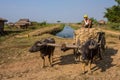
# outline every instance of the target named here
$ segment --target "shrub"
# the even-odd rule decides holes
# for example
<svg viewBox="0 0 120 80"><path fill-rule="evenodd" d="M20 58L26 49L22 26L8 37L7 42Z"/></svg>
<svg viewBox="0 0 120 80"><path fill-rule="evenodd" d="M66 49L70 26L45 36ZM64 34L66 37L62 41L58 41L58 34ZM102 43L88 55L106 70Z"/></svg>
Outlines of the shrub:
<svg viewBox="0 0 120 80"><path fill-rule="evenodd" d="M116 30L120 30L120 23L113 23L109 26L113 29Z"/></svg>

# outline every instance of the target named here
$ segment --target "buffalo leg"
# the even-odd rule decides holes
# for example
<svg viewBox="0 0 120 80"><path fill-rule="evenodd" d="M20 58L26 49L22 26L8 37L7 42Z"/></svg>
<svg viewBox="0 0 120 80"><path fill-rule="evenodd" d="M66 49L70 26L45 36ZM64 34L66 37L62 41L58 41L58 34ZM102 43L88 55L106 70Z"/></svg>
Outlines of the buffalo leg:
<svg viewBox="0 0 120 80"><path fill-rule="evenodd" d="M73 50L75 61L76 64L76 49L73 49Z"/></svg>
<svg viewBox="0 0 120 80"><path fill-rule="evenodd" d="M42 68L46 67L45 66L45 59L46 58L42 57L43 63Z"/></svg>
<svg viewBox="0 0 120 80"><path fill-rule="evenodd" d="M103 53L102 49L99 49L99 57L101 61L103 58Z"/></svg>
<svg viewBox="0 0 120 80"><path fill-rule="evenodd" d="M81 61L81 55L79 55L79 61Z"/></svg>
<svg viewBox="0 0 120 80"><path fill-rule="evenodd" d="M83 69L82 73L85 74L85 65L87 64L83 63L82 64L82 69Z"/></svg>
<svg viewBox="0 0 120 80"><path fill-rule="evenodd" d="M88 73L91 74L92 73L91 69L92 61L89 61L88 65L89 67Z"/></svg>
<svg viewBox="0 0 120 80"><path fill-rule="evenodd" d="M53 53L52 51L51 58L51 63L53 63Z"/></svg>
<svg viewBox="0 0 120 80"><path fill-rule="evenodd" d="M49 62L49 66L53 66L50 64L52 64L51 59L51 55L48 56Z"/></svg>

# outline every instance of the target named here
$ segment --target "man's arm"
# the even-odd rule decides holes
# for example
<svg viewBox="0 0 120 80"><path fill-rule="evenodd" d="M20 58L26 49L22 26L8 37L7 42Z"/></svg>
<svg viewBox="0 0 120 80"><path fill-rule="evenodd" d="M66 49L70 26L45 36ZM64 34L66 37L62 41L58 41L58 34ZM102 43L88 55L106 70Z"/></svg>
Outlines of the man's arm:
<svg viewBox="0 0 120 80"><path fill-rule="evenodd" d="M92 25L92 20L89 20L89 27L88 25L89 29Z"/></svg>

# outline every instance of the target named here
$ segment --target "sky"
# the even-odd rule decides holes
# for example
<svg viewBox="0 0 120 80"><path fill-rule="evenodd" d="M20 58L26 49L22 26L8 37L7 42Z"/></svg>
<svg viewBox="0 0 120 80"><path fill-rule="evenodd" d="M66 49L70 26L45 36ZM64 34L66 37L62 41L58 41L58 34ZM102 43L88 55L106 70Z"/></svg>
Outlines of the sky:
<svg viewBox="0 0 120 80"><path fill-rule="evenodd" d="M46 21L52 23L53 23L59 20L59 21L68 23L73 22L81 22L79 21L83 20L83 16L84 14L88 14L89 17L93 17L98 20L105 19L103 20L108 20L103 17L104 16L105 8L108 8L116 4L117 3L113 0L0 0L0 17L4 18L8 20L8 22L15 22L22 18L28 18L32 21L43 22L41 21Z"/></svg>

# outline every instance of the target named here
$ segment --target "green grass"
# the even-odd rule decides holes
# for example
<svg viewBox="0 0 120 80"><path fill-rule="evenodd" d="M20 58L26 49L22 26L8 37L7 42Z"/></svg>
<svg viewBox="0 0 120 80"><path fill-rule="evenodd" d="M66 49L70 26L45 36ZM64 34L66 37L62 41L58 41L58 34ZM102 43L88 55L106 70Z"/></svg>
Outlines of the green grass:
<svg viewBox="0 0 120 80"><path fill-rule="evenodd" d="M79 28L75 26L70 26L75 30L79 29Z"/></svg>
<svg viewBox="0 0 120 80"><path fill-rule="evenodd" d="M75 30L79 29L81 26L80 24L70 24L70 27L74 29Z"/></svg>
<svg viewBox="0 0 120 80"><path fill-rule="evenodd" d="M103 26L105 27L100 27L107 30L117 31L120 31L120 23L109 23L105 25Z"/></svg>
<svg viewBox="0 0 120 80"><path fill-rule="evenodd" d="M49 27L50 28L54 26L58 25L62 26L58 29L60 30L55 30L57 31L52 33L54 34L59 31L62 30L64 25L62 24L48 24L40 26L41 25L37 25L33 24L35 25L31 26L27 29L21 29L13 28L9 28L6 24L5 26L5 30L4 35L1 35L0 38L0 43L4 41L9 38L19 34L26 34L35 30L43 28L48 28L49 31Z"/></svg>

